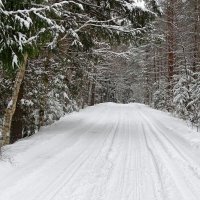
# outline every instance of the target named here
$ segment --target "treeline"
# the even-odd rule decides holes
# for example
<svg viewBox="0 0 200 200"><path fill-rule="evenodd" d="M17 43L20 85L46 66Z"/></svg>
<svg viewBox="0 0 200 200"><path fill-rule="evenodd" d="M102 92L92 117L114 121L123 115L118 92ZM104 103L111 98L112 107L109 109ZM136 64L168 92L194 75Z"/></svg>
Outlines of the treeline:
<svg viewBox="0 0 200 200"><path fill-rule="evenodd" d="M200 125L200 0L194 0L187 1L177 0L168 0L162 2L162 17L156 19L152 24L152 32L147 35L147 43L138 49L136 54L133 54L133 65L136 66L139 71L140 76L136 77L136 84L143 84L143 92L139 100L158 109L163 109L174 113L186 120L190 121L194 126L199 127Z"/></svg>

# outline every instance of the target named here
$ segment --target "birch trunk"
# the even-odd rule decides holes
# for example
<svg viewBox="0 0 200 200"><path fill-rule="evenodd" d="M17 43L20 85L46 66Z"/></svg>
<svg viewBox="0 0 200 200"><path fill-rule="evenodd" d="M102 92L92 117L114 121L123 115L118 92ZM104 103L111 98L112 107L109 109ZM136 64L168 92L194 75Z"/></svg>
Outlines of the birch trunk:
<svg viewBox="0 0 200 200"><path fill-rule="evenodd" d="M8 105L5 112L4 117L3 125L2 130L3 141L3 145L9 144L10 142L10 132L12 120L14 114L16 109L16 106L18 98L19 92L22 82L24 78L26 66L28 56L27 52L24 56L24 61L19 68L16 76L14 85L12 95L11 100Z"/></svg>

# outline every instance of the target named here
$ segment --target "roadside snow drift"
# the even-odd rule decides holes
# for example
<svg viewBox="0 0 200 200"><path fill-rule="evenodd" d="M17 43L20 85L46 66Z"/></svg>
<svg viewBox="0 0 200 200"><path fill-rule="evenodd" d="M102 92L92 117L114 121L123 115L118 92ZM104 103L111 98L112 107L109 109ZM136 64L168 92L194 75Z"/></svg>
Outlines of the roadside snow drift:
<svg viewBox="0 0 200 200"><path fill-rule="evenodd" d="M139 104L130 104L126 105L110 103L106 103L87 108L78 113L74 113L63 118L58 122L47 128L45 128L39 133L28 139L22 140L12 145L5 147L4 152L3 159L0 163L0 200L200 200L200 136L195 132L191 130L180 120L172 117L168 114L154 110L146 106Z"/></svg>

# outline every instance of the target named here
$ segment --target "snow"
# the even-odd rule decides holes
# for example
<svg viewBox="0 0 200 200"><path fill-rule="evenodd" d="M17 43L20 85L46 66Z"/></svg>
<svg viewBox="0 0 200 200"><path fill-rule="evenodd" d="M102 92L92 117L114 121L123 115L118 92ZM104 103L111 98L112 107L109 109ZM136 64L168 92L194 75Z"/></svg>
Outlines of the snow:
<svg viewBox="0 0 200 200"><path fill-rule="evenodd" d="M4 6L3 5L2 0L0 0L0 8Z"/></svg>
<svg viewBox="0 0 200 200"><path fill-rule="evenodd" d="M25 99L21 99L21 105L31 106L35 105L34 104L32 100Z"/></svg>
<svg viewBox="0 0 200 200"><path fill-rule="evenodd" d="M18 57L17 56L13 51L12 55L13 53L12 57L13 55L12 63L12 67L15 68L13 67L18 66Z"/></svg>
<svg viewBox="0 0 200 200"><path fill-rule="evenodd" d="M10 100L8 103L7 108L10 108L13 104L13 100Z"/></svg>
<svg viewBox="0 0 200 200"><path fill-rule="evenodd" d="M154 110L144 105L135 103L125 105L112 103L104 103L92 107L88 107L82 111L73 113L63 118L59 121L41 131L30 138L22 140L12 145L6 146L3 150L4 154L3 161L0 162L0 200L117 200L199 200L200 194L200 136L195 132L188 128L182 120L174 118L169 114L160 111Z"/></svg>
<svg viewBox="0 0 200 200"><path fill-rule="evenodd" d="M140 8L142 10L146 10L146 6L144 1L142 0L137 0L131 3L127 3L126 1L126 5L128 9L132 11L136 8Z"/></svg>
<svg viewBox="0 0 200 200"><path fill-rule="evenodd" d="M28 29L29 29L31 24L33 23L31 19L31 18L26 16L26 19L24 19L17 15L15 15L15 20L19 22L21 27L21 28L26 27Z"/></svg>

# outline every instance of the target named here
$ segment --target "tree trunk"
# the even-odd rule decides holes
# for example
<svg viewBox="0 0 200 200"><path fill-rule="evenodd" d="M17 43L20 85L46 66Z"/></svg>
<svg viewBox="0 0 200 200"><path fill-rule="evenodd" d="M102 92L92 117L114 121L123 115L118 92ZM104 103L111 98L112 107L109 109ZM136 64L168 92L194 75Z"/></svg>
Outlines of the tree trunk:
<svg viewBox="0 0 200 200"><path fill-rule="evenodd" d="M169 89L172 89L172 85L174 72L175 59L174 48L174 41L175 43L174 34L174 2L175 1L171 0L168 2L167 15L167 25L168 25L167 29L168 29L167 33L168 51L168 73L169 85Z"/></svg>
<svg viewBox="0 0 200 200"><path fill-rule="evenodd" d="M174 20L175 18L175 4L176 0L168 0L167 11L167 46L168 50L167 54L168 76L168 106L167 106L169 111L170 110L172 105L173 97L173 80L175 64L175 32L174 28L175 24Z"/></svg>
<svg viewBox="0 0 200 200"><path fill-rule="evenodd" d="M23 86L24 84L22 83L19 91L18 98L16 105L16 109L13 116L11 125L10 136L10 142L11 144L17 141L17 140L22 138L23 126L22 118L23 116L22 111L23 113L21 106L21 100L23 97Z"/></svg>
<svg viewBox="0 0 200 200"><path fill-rule="evenodd" d="M89 81L89 85L88 90L89 91L88 94L88 100L87 104L90 106L91 106L91 102L92 90L92 81Z"/></svg>
<svg viewBox="0 0 200 200"><path fill-rule="evenodd" d="M93 80L91 91L91 101L90 105L93 106L95 103L95 91L96 85L94 81Z"/></svg>
<svg viewBox="0 0 200 200"><path fill-rule="evenodd" d="M96 79L96 68L93 66L92 72L93 76L91 81L90 79L89 88L88 101L88 105L93 106L95 103L96 85L95 81Z"/></svg>
<svg viewBox="0 0 200 200"><path fill-rule="evenodd" d="M3 141L3 145L9 144L10 142L10 133L12 121L12 119L16 109L16 106L20 89L22 82L24 78L26 66L28 56L27 52L24 56L24 61L19 68L16 76L12 95L11 100L8 105L5 112L4 117L3 125L2 130Z"/></svg>
<svg viewBox="0 0 200 200"><path fill-rule="evenodd" d="M194 21L195 19L194 26L194 58L193 67L193 71L196 72L200 61L200 39L199 32L200 30L199 25L200 27L199 18L200 16L199 11L200 13L199 6L199 0L197 0L195 1L194 10L194 15L195 13Z"/></svg>

